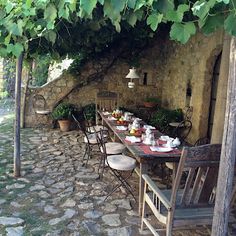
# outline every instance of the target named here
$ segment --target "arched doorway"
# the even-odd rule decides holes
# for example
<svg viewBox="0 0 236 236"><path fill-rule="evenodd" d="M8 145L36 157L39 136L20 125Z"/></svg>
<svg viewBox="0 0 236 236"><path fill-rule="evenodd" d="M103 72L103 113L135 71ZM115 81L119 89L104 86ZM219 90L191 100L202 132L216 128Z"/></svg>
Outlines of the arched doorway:
<svg viewBox="0 0 236 236"><path fill-rule="evenodd" d="M213 70L211 85L211 93L209 110L208 123L207 137L211 140L213 124L215 112L215 108L217 95L217 91L219 78L220 70L221 59L222 53L220 53L218 57L216 59L215 64Z"/></svg>

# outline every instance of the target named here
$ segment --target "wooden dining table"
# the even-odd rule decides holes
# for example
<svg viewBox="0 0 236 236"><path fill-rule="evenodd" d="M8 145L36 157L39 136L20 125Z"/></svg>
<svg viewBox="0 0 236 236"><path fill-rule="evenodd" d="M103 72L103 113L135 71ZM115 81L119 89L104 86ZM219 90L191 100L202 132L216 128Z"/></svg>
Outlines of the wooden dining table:
<svg viewBox="0 0 236 236"><path fill-rule="evenodd" d="M109 119L108 113L103 112L101 111L97 111L102 120L102 124L107 126L114 134L113 139L118 140L124 144L132 155L136 160L138 164L135 170L139 177L139 196L138 205L139 203L138 210L140 215L141 215L143 196L144 186L144 182L142 178L142 174L147 174L148 168L150 165L154 165L158 163L172 162L174 167L173 172L174 174L176 171L177 165L181 155L181 149L174 149L169 152L158 152L150 150L150 146L146 145L141 142L136 143L132 143L126 140L127 135L129 135L128 131L117 130L117 126L122 125L117 123L117 121ZM158 130L154 130L155 138L157 139L164 134L162 134Z"/></svg>

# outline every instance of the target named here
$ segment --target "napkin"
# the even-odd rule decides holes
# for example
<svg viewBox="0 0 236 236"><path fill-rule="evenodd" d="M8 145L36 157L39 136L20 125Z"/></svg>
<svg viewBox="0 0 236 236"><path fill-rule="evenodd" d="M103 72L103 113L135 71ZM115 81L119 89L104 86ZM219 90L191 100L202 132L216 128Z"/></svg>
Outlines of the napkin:
<svg viewBox="0 0 236 236"><path fill-rule="evenodd" d="M140 137L130 136L126 136L125 140L130 141L128 142L134 143L141 142L141 138Z"/></svg>
<svg viewBox="0 0 236 236"><path fill-rule="evenodd" d="M116 129L122 131L126 131L128 128L129 127L123 126L116 126Z"/></svg>

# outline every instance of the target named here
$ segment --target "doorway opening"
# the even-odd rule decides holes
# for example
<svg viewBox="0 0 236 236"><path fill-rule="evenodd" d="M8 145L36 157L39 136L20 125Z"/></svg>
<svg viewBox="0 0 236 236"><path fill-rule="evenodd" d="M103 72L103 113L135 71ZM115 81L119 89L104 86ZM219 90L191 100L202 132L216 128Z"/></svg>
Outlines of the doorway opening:
<svg viewBox="0 0 236 236"><path fill-rule="evenodd" d="M213 124L215 112L215 107L217 94L217 90L219 78L220 70L221 59L222 53L220 53L215 62L214 69L213 67L213 72L211 86L211 90L210 105L209 110L208 123L208 127L207 136L211 141L212 131Z"/></svg>

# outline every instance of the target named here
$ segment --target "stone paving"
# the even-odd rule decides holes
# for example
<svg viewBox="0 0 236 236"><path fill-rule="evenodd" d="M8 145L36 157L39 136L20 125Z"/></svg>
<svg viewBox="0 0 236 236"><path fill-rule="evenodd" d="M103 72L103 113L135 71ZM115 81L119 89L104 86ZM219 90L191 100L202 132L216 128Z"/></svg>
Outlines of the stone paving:
<svg viewBox="0 0 236 236"><path fill-rule="evenodd" d="M120 236L128 236L151 235L146 230L142 235L139 231L140 218L137 213L137 204L127 195L123 189L116 191L107 201L103 201L106 195L110 190L114 182L112 175L107 170L102 181L97 179L98 176L96 172L98 158L95 156L90 160L87 168L83 167L81 161L84 149L84 145L82 141L82 134L78 131L74 131L63 133L57 130L49 130L43 129L39 130L27 129L22 130L22 177L17 179L12 177L13 142L12 135L12 129L0 133L0 236L41 235L71 235L76 236L97 235ZM210 229L201 227L197 229L189 231L178 231L173 235L189 236L206 235L210 235ZM137 177L135 174L130 181L137 195Z"/></svg>

